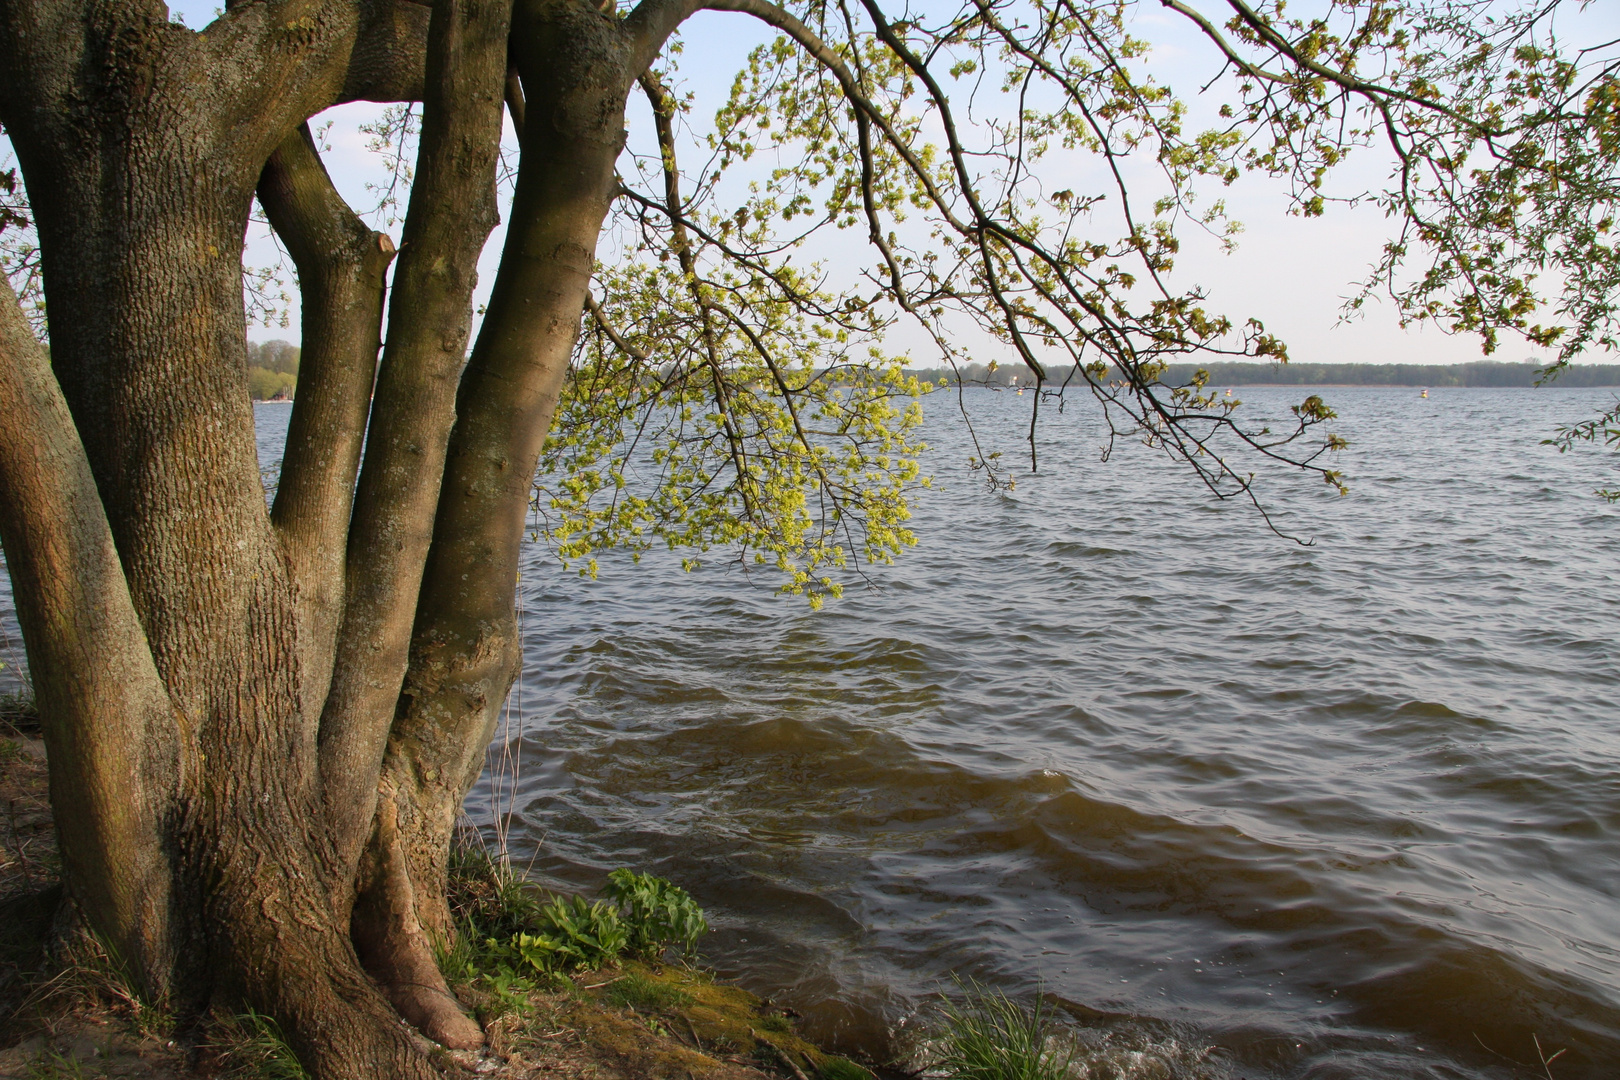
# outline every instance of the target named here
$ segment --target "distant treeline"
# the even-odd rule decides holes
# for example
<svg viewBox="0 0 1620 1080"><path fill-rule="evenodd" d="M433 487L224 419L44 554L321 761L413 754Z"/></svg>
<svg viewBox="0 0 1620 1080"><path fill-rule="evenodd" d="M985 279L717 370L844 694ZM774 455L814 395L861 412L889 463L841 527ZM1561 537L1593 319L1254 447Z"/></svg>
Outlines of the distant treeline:
<svg viewBox="0 0 1620 1080"><path fill-rule="evenodd" d="M254 400L287 399L295 395L301 349L285 341L274 340L256 345L250 345L248 351L248 378L250 394Z"/></svg>
<svg viewBox="0 0 1620 1080"><path fill-rule="evenodd" d="M1530 387L1546 365L1531 360L1517 363L1486 361L1447 365L1345 363L1341 364L1295 363L1277 364L1231 362L1170 365L1161 381L1174 385L1189 383L1200 366L1209 372L1211 387L1247 385L1337 385L1455 387ZM1031 386L1035 379L1022 364L1001 365L992 373L985 364L975 363L961 368L960 378L965 383L998 386ZM1577 387L1620 386L1620 365L1574 365L1562 371L1555 385ZM927 382L958 382L958 374L947 368L911 369L909 373ZM1066 368L1050 371L1048 385L1061 384L1073 369ZM1084 381L1076 376L1070 385Z"/></svg>

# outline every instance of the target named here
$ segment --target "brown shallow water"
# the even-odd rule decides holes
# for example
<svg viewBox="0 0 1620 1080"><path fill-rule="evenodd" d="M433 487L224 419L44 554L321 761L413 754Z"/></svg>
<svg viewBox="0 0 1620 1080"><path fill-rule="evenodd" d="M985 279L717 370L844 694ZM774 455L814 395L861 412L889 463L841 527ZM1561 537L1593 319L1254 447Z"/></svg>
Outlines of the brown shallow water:
<svg viewBox="0 0 1620 1080"><path fill-rule="evenodd" d="M917 500L916 550L819 614L723 564L688 575L671 559L605 560L597 583L559 573L544 549L532 549L522 585L526 668L512 705L516 792L508 803L485 779L468 804L478 821L510 807L513 854L541 881L587 889L620 864L650 869L689 887L713 916L707 961L803 1011L815 1036L873 1054L904 1044L932 997L959 975L1062 1005L1094 1078L1511 1078L1539 1076L1532 1035L1551 1053L1556 1080L1620 1077L1620 744L1612 605L1620 575L1620 513L1589 495L1613 476L1601 453L1558 455L1538 440L1613 396L1605 391L1335 389L1353 495L1279 479L1271 494L1282 521L1316 538L1308 549L1274 538L1243 507L1212 505L1183 475L1131 447L1100 465L1095 417L1080 408L1047 419L1042 472L1009 494L987 495L960 464L967 454L948 399L929 399L935 489ZM975 416L1011 450L1030 400L973 391ZM1247 388L1248 408L1277 411L1306 391ZM260 408L262 448L274 460L286 408Z"/></svg>

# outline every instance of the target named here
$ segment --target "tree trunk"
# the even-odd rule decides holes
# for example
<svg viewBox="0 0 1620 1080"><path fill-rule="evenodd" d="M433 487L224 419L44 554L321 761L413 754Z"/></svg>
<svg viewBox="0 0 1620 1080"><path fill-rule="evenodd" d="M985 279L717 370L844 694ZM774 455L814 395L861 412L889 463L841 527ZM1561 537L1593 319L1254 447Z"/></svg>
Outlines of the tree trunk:
<svg viewBox="0 0 1620 1080"><path fill-rule="evenodd" d="M162 853L166 799L176 780L179 730L131 602L111 534L78 435L44 351L35 341L8 281L0 274L0 423L0 487L8 503L0 528L50 758L52 798L67 882L76 903L154 994L167 995L175 953L172 876ZM31 417L31 427L11 421Z"/></svg>
<svg viewBox="0 0 1620 1080"><path fill-rule="evenodd" d="M347 532L381 339L385 272L395 253L391 238L366 226L338 195L318 156L307 123L284 141L262 171L257 188L262 207L297 265L301 295L302 336L298 392L290 421L272 517L298 591L301 665L306 723L313 732L330 687L332 663L345 602Z"/></svg>
<svg viewBox="0 0 1620 1080"><path fill-rule="evenodd" d="M333 686L321 724L321 758L329 826L360 897L350 926L360 955L402 1015L440 1044L469 1049L483 1044L482 1029L461 1011L436 965L432 938L416 923L414 903L399 897L410 888L395 846L389 806L378 807L385 746L400 698L423 568L432 540L432 514L440 489L457 385L465 360L478 255L496 221L495 187L511 0L454 1L436 13L429 43L422 144L392 303L391 331L373 410L371 434L351 532L349 597Z"/></svg>
<svg viewBox="0 0 1620 1080"><path fill-rule="evenodd" d="M614 164L623 146L625 97L636 76L636 53L617 25L589 7L544 1L520 3L514 14L513 48L525 92L522 156L507 241L481 333L462 380L430 553L423 581L401 706L386 750L378 835L396 839L405 874L378 879L382 893L409 883L417 920L429 938L452 935L444 889L451 832L465 796L482 769L485 752L521 660L514 604L519 555L534 474L577 335L600 229L616 189ZM370 901L381 911L398 911L407 901L399 892Z"/></svg>
<svg viewBox="0 0 1620 1080"><path fill-rule="evenodd" d="M248 5L202 36L168 23L162 5L16 4L0 8L0 112L22 163L43 250L55 379L18 344L14 297L4 296L8 377L1 410L6 553L23 578L18 594L52 751L69 891L116 954L133 958L146 992L194 1009L213 999L242 1001L283 1020L299 1052L323 1076L429 1076L434 1071L360 967L335 900L350 888L323 820L314 730L305 720L295 586L263 504L246 382L240 252L250 198L263 161L307 114L338 95L356 29L356 7L332 4L304 36L276 32L271 5ZM147 751L122 764L130 745Z"/></svg>
<svg viewBox="0 0 1620 1080"><path fill-rule="evenodd" d="M144 0L0 1L0 115L19 157L41 240L52 333L50 357L33 341L10 289L0 290L0 525L46 729L68 892L149 993L185 1009L244 1003L277 1019L317 1077L427 1077L435 1071L399 1014L444 1045L475 1047L483 1034L449 994L432 952L451 932L443 888L450 833L520 659L512 601L529 487L571 353L621 147L625 95L689 6L649 0L625 20L578 0L524 0L513 34L510 0L434 0L430 19L410 0L268 0L236 4L200 34L169 23L164 5ZM246 385L246 337L241 295L242 240L254 188L300 267L305 361L274 512L265 509ZM342 99L422 98L425 125L379 369L375 365L390 246L341 203L302 122ZM482 334L465 361L475 263L495 219L493 183L509 47L530 97L513 223Z"/></svg>

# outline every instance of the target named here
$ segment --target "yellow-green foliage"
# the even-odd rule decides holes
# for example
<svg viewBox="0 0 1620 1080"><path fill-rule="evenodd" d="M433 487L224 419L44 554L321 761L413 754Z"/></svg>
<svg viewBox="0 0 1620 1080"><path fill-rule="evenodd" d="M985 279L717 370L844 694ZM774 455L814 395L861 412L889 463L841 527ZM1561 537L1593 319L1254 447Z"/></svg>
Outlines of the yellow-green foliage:
<svg viewBox="0 0 1620 1080"><path fill-rule="evenodd" d="M647 261L597 269L608 320L626 351L597 324L588 323L542 462L536 504L541 527L564 561L595 575L594 553L620 545L638 553L658 543L695 552L684 564L693 569L702 553L724 546L784 575L780 591L806 597L813 607L842 591L838 572L856 558L882 564L916 540L907 522L906 489L924 483L917 463L921 409L916 400L927 387L902 372L904 358L885 354L866 333L802 314L806 299L837 303L784 264L765 277L726 267L699 281L671 261Z"/></svg>
<svg viewBox="0 0 1620 1080"><path fill-rule="evenodd" d="M264 368L254 367L249 370L248 381L250 396L256 400L267 400L280 395L291 396L295 391L297 380L296 375L274 372Z"/></svg>

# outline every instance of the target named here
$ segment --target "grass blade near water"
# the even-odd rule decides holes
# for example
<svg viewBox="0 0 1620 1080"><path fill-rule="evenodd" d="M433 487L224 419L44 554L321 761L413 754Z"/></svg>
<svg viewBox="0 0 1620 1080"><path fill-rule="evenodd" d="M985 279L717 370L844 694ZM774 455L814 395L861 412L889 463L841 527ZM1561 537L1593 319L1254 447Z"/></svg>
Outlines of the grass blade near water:
<svg viewBox="0 0 1620 1080"><path fill-rule="evenodd" d="M975 982L958 982L959 999L947 999L942 1007L944 1028L939 1041L939 1057L933 1067L954 1080L1063 1080L1068 1076L1071 1054L1051 1045L1051 1026L1040 994L1029 1009L1009 998L1002 991L984 988Z"/></svg>

